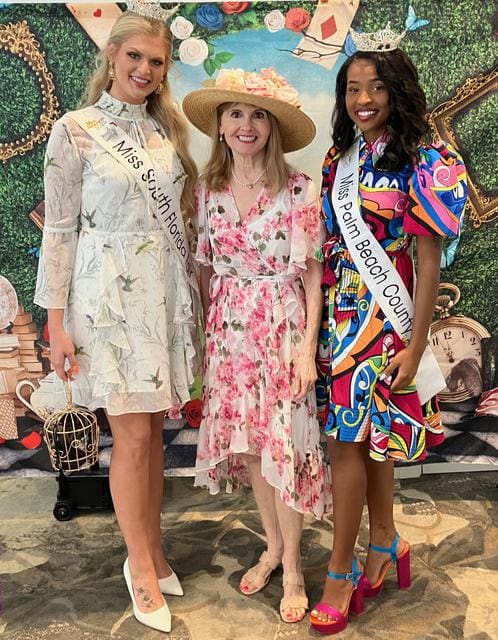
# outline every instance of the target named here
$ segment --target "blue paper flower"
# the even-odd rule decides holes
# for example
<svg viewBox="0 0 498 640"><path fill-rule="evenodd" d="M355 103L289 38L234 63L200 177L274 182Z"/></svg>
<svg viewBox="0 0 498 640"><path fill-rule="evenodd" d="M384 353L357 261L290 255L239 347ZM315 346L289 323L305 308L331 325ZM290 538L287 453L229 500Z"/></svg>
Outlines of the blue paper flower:
<svg viewBox="0 0 498 640"><path fill-rule="evenodd" d="M196 21L199 26L212 31L217 31L223 26L224 20L224 16L216 6L212 4L204 4L196 10Z"/></svg>

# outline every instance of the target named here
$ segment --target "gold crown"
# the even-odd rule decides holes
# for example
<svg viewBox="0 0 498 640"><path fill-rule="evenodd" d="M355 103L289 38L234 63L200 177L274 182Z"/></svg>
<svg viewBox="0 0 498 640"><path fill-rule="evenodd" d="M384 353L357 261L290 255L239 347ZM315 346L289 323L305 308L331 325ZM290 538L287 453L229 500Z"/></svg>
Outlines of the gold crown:
<svg viewBox="0 0 498 640"><path fill-rule="evenodd" d="M147 18L163 21L167 22L170 18L178 9L180 5L177 5L171 9L166 10L161 7L160 3L153 0L127 0L126 4L127 6L127 10Z"/></svg>
<svg viewBox="0 0 498 640"><path fill-rule="evenodd" d="M374 52L391 51L397 49L399 44L406 34L406 30L399 34L396 33L391 29L389 21L384 29L374 32L367 33L361 32L357 32L350 28L351 37L358 51Z"/></svg>

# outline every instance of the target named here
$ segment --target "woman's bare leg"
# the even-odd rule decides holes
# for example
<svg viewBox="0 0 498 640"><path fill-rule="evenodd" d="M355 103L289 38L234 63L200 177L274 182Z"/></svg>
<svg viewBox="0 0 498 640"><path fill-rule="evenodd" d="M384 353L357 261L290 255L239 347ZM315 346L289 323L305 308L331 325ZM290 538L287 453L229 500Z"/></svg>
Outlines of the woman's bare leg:
<svg viewBox="0 0 498 640"><path fill-rule="evenodd" d="M363 451L367 475L367 499L370 529L370 542L375 545L388 548L393 542L396 532L393 513L394 485L394 461L376 462L370 458L368 443L364 444ZM384 553L380 553L369 549L365 567L365 574L372 585L377 582L382 567L390 557ZM401 539L398 544L398 551L407 544Z"/></svg>
<svg viewBox="0 0 498 640"><path fill-rule="evenodd" d="M265 532L267 544L267 549L270 555L275 558L281 558L282 556L284 545L278 521L277 513L275 505L275 491L273 487L267 483L261 474L261 461L259 457L250 455L244 455L244 459L247 467L256 503L262 520L263 528ZM241 581L241 587L252 588L253 586L249 579L244 576Z"/></svg>
<svg viewBox="0 0 498 640"><path fill-rule="evenodd" d="M282 562L284 574L291 573L301 573L301 550L300 546L303 524L303 515L285 504L280 497L279 491L274 489L275 510L276 512L280 531L286 534L282 536L283 542L283 549ZM288 585L284 590L284 597L297 596L305 596L305 588L297 585ZM305 614L305 608L289 608L286 616L289 621L297 621L303 618Z"/></svg>
<svg viewBox="0 0 498 640"><path fill-rule="evenodd" d="M156 573L159 578L168 577L171 573L171 569L165 558L161 538L161 515L163 503L164 490L164 455L163 436L164 412L151 414L151 444L149 460L149 543L151 553Z"/></svg>
<svg viewBox="0 0 498 640"><path fill-rule="evenodd" d="M154 611L163 605L163 599L161 595L149 545L149 519L150 489L149 466L151 435L151 414L139 413L116 416L107 415L113 436L113 445L110 466L110 487L117 519L128 551L129 567L138 606L140 610L146 613Z"/></svg>
<svg viewBox="0 0 498 640"><path fill-rule="evenodd" d="M332 473L333 517L334 528L333 537L333 546L328 569L337 573L350 573L352 566L355 544L361 520L366 493L367 477L361 443L341 442L329 437L328 444ZM352 588L351 581L326 579L323 595L321 600L341 611L345 610ZM328 620L328 615L320 611L316 616L322 620Z"/></svg>

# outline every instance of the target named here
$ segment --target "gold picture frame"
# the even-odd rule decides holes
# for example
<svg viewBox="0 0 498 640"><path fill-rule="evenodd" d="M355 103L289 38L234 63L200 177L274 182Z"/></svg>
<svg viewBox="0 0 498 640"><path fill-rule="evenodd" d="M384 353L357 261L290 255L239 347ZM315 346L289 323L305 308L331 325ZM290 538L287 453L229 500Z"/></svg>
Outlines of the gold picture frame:
<svg viewBox="0 0 498 640"><path fill-rule="evenodd" d="M454 117L459 113L479 100L498 89L498 68L488 73L469 78L457 89L454 97L436 107L428 116L428 121L433 133L437 137L447 141L459 148L453 124ZM475 228L498 218L498 197L487 196L473 181L468 174L468 198L466 207L469 213L470 219Z"/></svg>
<svg viewBox="0 0 498 640"><path fill-rule="evenodd" d="M14 156L23 155L32 150L34 146L45 140L59 114L58 105L52 73L48 69L45 58L45 54L40 50L40 44L36 39L27 22L25 20L16 23L0 24L0 50L8 51L22 59L33 71L40 86L42 101L42 111L37 123L30 133L12 142L0 142L0 160L5 163Z"/></svg>

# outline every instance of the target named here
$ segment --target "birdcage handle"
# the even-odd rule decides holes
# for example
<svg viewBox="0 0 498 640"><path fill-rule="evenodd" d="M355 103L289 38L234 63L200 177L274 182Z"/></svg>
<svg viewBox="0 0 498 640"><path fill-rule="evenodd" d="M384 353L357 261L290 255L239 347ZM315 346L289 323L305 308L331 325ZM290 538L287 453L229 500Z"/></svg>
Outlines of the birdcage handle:
<svg viewBox="0 0 498 640"><path fill-rule="evenodd" d="M66 397L66 410L70 410L73 406L71 381L69 379L65 379L67 380L64 380L64 389Z"/></svg>

